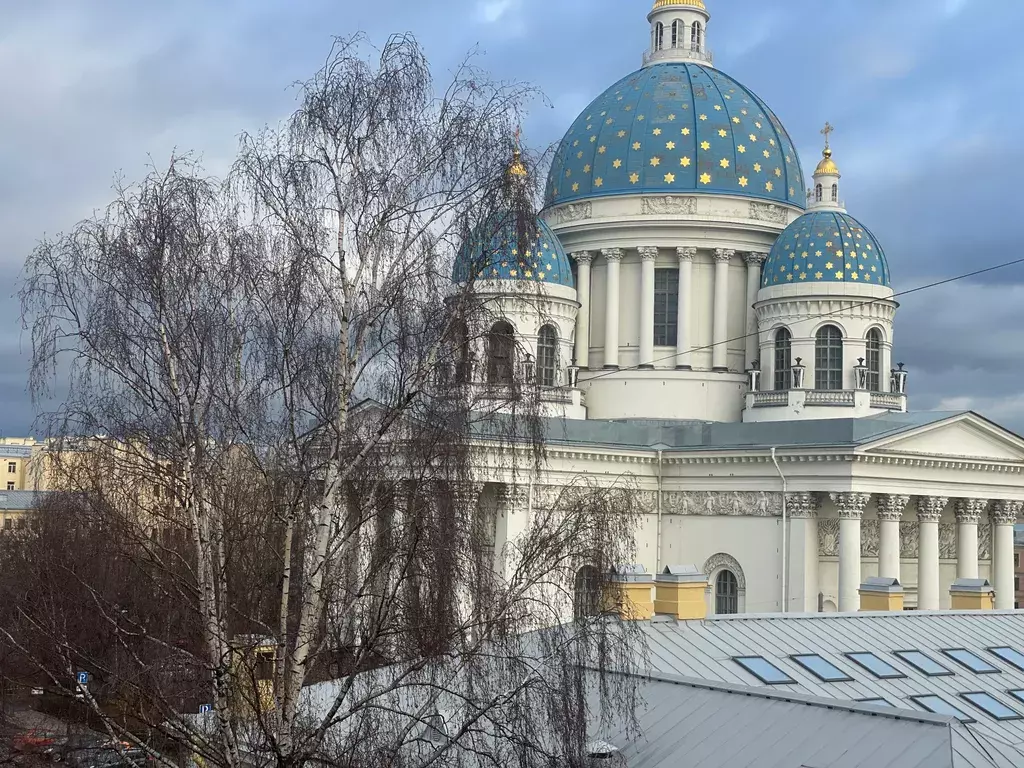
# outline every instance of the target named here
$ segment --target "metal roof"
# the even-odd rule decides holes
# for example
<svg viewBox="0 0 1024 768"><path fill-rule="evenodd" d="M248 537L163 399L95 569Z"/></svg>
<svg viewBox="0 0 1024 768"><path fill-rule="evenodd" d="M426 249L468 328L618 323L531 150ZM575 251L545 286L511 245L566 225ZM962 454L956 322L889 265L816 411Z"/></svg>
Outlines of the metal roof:
<svg viewBox="0 0 1024 768"><path fill-rule="evenodd" d="M743 615L698 621L680 621L660 616L644 625L651 672L750 686L763 687L763 682L732 659L739 656L761 656L787 674L796 683L770 686L771 691L799 693L830 699L853 701L869 698L884 698L896 707L921 713L922 709L909 696L936 694L977 720L966 727L979 734L1018 746L1020 764L1024 766L1024 720L998 721L959 697L963 693L983 691L1024 716L1024 703L1006 692L1024 689L1024 672L986 649L1006 645L1024 653L1024 611L944 612ZM795 654L818 654L853 679L826 683L789 657ZM881 680L842 654L870 651L906 676ZM954 674L929 677L892 653L907 650L920 650ZM941 652L945 649L968 649L999 671L989 674L977 674Z"/></svg>
<svg viewBox="0 0 1024 768"><path fill-rule="evenodd" d="M41 500L45 493L41 491L11 490L6 491L0 491L0 510L15 511L22 511L34 508L37 502Z"/></svg>
<svg viewBox="0 0 1024 768"><path fill-rule="evenodd" d="M840 703L825 698L663 675L646 679L641 690L647 707L638 716L642 737L631 741L626 728L616 727L593 735L619 748L629 768L742 768L749 765L759 768L944 768L975 768L1020 765L1018 753L970 730L953 718L868 705Z"/></svg>

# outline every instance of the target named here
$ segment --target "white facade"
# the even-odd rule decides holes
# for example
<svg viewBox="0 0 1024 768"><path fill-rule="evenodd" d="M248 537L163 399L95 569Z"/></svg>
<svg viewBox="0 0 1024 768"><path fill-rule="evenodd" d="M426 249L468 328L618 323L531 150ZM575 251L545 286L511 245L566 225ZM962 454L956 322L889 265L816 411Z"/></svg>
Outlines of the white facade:
<svg viewBox="0 0 1024 768"><path fill-rule="evenodd" d="M857 281L857 253L840 282L820 277L773 284L762 270L777 241L804 212L800 206L743 195L694 191L605 193L549 206L542 214L575 265L575 290L551 285L542 306L502 296L501 280L480 287L514 322L524 347L535 350L537 328L551 320L559 328L562 394L551 392L552 414L566 419L552 426L547 468L527 484L498 484L488 492L499 508L498 548L527 529L532 511L580 475L606 482L630 475L640 488L646 512L636 536L636 559L652 574L669 565L694 563L710 576L709 607L748 612L858 610L860 583L873 575L895 577L905 586L907 607L938 609L950 606L949 586L958 577L991 579L998 608L1013 608L1012 531L1024 505L1024 440L974 414L907 414L906 373L892 368L897 308L886 270ZM706 35L709 16L702 0L658 0L650 14L651 44L644 65L677 60L711 67ZM839 194L840 175L827 144L809 190L808 211L847 215ZM656 271L670 269L676 299L675 344L662 344L655 330ZM838 329L833 372L821 360L821 331L825 325ZM734 576L734 594L716 595L718 576L725 570ZM777 344L783 328L789 337L785 358ZM851 259L838 250L836 273Z"/></svg>

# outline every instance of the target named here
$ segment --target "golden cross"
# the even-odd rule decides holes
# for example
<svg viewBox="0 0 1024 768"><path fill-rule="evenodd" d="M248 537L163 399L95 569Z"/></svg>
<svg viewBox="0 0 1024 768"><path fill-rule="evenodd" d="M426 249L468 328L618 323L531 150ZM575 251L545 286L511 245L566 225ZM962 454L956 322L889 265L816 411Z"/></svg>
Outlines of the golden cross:
<svg viewBox="0 0 1024 768"><path fill-rule="evenodd" d="M829 135L836 130L827 120L824 128L819 132L825 136L825 148L828 149L829 147Z"/></svg>
<svg viewBox="0 0 1024 768"><path fill-rule="evenodd" d="M520 145L521 127L522 126L518 125L514 133L514 141L516 149L518 149Z"/></svg>

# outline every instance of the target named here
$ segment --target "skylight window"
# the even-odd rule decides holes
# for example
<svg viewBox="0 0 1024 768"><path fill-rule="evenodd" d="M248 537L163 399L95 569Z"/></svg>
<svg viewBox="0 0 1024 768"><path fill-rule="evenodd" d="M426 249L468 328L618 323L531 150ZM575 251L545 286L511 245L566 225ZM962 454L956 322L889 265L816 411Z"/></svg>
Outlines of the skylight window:
<svg viewBox="0 0 1024 768"><path fill-rule="evenodd" d="M985 674L998 673L999 669L991 664L982 659L974 653L965 649L943 649L943 653L971 671L980 674Z"/></svg>
<svg viewBox="0 0 1024 768"><path fill-rule="evenodd" d="M1007 691L1008 693L1019 701L1024 705L1024 689L1015 689Z"/></svg>
<svg viewBox="0 0 1024 768"><path fill-rule="evenodd" d="M793 660L819 679L825 682L843 682L852 681L851 677L833 664L818 654L803 654L790 656Z"/></svg>
<svg viewBox="0 0 1024 768"><path fill-rule="evenodd" d="M911 696L910 699L928 711L937 714L951 716L956 718L963 722L971 723L976 721L957 707L951 704L941 697L936 695L922 695L918 696Z"/></svg>
<svg viewBox="0 0 1024 768"><path fill-rule="evenodd" d="M1021 715L1016 711L1007 706L990 694L985 692L970 692L961 694L961 697L999 721L1021 719Z"/></svg>
<svg viewBox="0 0 1024 768"><path fill-rule="evenodd" d="M852 661L870 672L876 677L880 679L886 679L903 678L907 676L893 666L875 654L870 652L855 652L844 654Z"/></svg>
<svg viewBox="0 0 1024 768"><path fill-rule="evenodd" d="M987 649L992 653L1004 661L1012 665L1018 669L1024 671L1024 653L1010 647L995 647Z"/></svg>
<svg viewBox="0 0 1024 768"><path fill-rule="evenodd" d="M788 684L795 684L796 681L769 661L759 656L752 656L748 657L735 657L735 661L764 683L769 685Z"/></svg>
<svg viewBox="0 0 1024 768"><path fill-rule="evenodd" d="M928 676L934 676L953 675L952 671L937 662L922 652L917 650L909 650L907 651L895 651L894 655L906 662Z"/></svg>
<svg viewBox="0 0 1024 768"><path fill-rule="evenodd" d="M857 702L860 703L895 708L893 704L886 699L881 697L876 697L874 698L870 698L858 699Z"/></svg>

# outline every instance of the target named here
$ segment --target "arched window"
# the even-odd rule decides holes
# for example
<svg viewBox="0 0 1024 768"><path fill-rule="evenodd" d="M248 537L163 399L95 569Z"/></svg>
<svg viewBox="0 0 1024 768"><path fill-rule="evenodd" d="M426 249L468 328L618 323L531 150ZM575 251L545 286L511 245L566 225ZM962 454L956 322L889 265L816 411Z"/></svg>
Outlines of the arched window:
<svg viewBox="0 0 1024 768"><path fill-rule="evenodd" d="M816 202L821 202L823 199L823 188L821 184L817 184L815 188L815 198Z"/></svg>
<svg viewBox="0 0 1024 768"><path fill-rule="evenodd" d="M702 50L703 34L702 24L697 20L691 28L691 50L699 52Z"/></svg>
<svg viewBox="0 0 1024 768"><path fill-rule="evenodd" d="M778 391L785 391L792 388L792 362L791 358L792 338L790 331L784 327L776 332L774 343L774 389Z"/></svg>
<svg viewBox="0 0 1024 768"><path fill-rule="evenodd" d="M540 330L538 337L537 354L537 373L539 385L546 387L552 387L556 385L558 363L557 359L558 337L554 327L545 324Z"/></svg>
<svg viewBox="0 0 1024 768"><path fill-rule="evenodd" d="M489 384L508 386L512 384L514 367L514 330L508 322L500 321L492 326L488 335L488 365L487 380Z"/></svg>
<svg viewBox="0 0 1024 768"><path fill-rule="evenodd" d="M736 614L739 612L738 583L736 576L729 570L723 570L718 573L715 582L715 615L722 615Z"/></svg>
<svg viewBox="0 0 1024 768"><path fill-rule="evenodd" d="M877 392L881 391L881 363L882 341L880 332L876 329L872 329L867 333L866 346L866 361L868 370L867 377L867 390Z"/></svg>
<svg viewBox="0 0 1024 768"><path fill-rule="evenodd" d="M843 390L843 340L841 331L834 325L826 325L818 330L816 336L815 363L815 390Z"/></svg>
<svg viewBox="0 0 1024 768"><path fill-rule="evenodd" d="M831 200L834 202L838 202L838 184L833 184L831 188Z"/></svg>
<svg viewBox="0 0 1024 768"><path fill-rule="evenodd" d="M682 36L683 23L678 20L672 22L671 29L671 44L672 48L676 48L679 44Z"/></svg>
<svg viewBox="0 0 1024 768"><path fill-rule="evenodd" d="M659 51L663 49L664 35L664 27L663 23L659 22L655 25L655 41L654 50Z"/></svg>
<svg viewBox="0 0 1024 768"><path fill-rule="evenodd" d="M573 600L574 604L574 615L576 619L584 618L598 615L600 611L601 579L598 571L594 566L588 565L578 570L575 577Z"/></svg>

